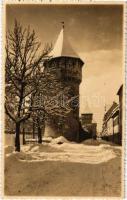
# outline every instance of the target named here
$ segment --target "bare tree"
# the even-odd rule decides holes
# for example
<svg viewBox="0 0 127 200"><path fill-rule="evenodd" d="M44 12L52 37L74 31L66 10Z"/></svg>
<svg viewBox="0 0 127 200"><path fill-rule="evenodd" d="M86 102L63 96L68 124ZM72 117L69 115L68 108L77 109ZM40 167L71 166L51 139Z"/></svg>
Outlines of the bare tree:
<svg viewBox="0 0 127 200"><path fill-rule="evenodd" d="M31 118L32 117L34 125L34 132L35 130L36 129L37 129L38 139L38 143L42 143L42 134L44 133L45 125L45 112L42 110L38 108L38 109L35 110L34 108Z"/></svg>
<svg viewBox="0 0 127 200"><path fill-rule="evenodd" d="M40 49L40 44L37 40L34 30L31 32L29 27L24 29L16 20L13 31L8 31L6 38L6 61L5 65L6 73L6 81L5 96L6 94L5 103L5 109L6 113L15 124L15 150L20 152L20 129L21 123L25 121L29 118L31 114L34 96L36 95L37 90L37 86L40 80L40 77L38 73L38 67L43 64L44 60L49 58L48 54L52 48L46 45L42 52Z"/></svg>

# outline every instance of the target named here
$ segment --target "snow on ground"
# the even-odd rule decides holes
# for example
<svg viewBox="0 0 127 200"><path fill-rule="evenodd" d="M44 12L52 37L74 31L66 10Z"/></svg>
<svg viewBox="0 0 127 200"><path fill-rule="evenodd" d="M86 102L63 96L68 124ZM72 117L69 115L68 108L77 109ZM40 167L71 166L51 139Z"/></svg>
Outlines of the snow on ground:
<svg viewBox="0 0 127 200"><path fill-rule="evenodd" d="M101 144L98 146L91 146L82 144L72 143L62 138L58 138L56 139L55 139L50 143L49 144L45 143L41 145L36 144L26 145L22 146L21 149L22 149L21 153L18 153L18 155L22 154L23 155L24 153L24 160L22 157L22 161L32 162L36 162L41 161L41 162L46 161L57 161L79 163L97 164L101 163L106 162L114 158L116 158L116 154L114 150L119 148L116 146L114 147L107 144ZM61 141L66 143L60 144L58 143L61 142ZM10 154L5 155L7 156L11 156L11 152ZM7 149L5 148L6 150L4 151L7 151ZM12 153L12 148L11 151Z"/></svg>
<svg viewBox="0 0 127 200"><path fill-rule="evenodd" d="M100 139L94 140L96 139L89 139L85 140L81 143L87 145L92 145L97 146L101 144L108 144L112 146L116 146L116 144L105 140Z"/></svg>
<svg viewBox="0 0 127 200"><path fill-rule="evenodd" d="M97 146L72 143L65 140L59 138L60 139L55 139L49 143L37 144L28 144L21 147L21 153L15 153L13 146L5 146L5 195L31 195L54 196L121 196L121 147L117 146L112 146L109 144L101 144ZM61 139L65 143L61 144Z"/></svg>

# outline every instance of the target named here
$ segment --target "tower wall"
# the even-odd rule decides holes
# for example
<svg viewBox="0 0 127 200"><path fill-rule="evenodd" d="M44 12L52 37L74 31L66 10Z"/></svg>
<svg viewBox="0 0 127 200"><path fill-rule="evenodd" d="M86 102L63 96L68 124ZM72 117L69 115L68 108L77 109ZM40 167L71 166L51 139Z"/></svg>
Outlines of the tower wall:
<svg viewBox="0 0 127 200"><path fill-rule="evenodd" d="M61 56L61 57L54 58L50 60L44 64L45 68L45 73L48 73L53 76L54 80L54 96L50 96L52 98L59 93L61 94L62 92L63 104L61 109L61 105L59 108L63 114L62 116L57 114L57 110L55 114L49 116L46 122L45 132L45 136L48 136L57 137L62 135L67 138L67 139L76 141L78 139L79 131L79 86L82 79L82 67L84 63L78 58L68 57ZM65 109L67 108L68 112L65 112L62 110L64 106ZM57 86L58 83L58 88Z"/></svg>

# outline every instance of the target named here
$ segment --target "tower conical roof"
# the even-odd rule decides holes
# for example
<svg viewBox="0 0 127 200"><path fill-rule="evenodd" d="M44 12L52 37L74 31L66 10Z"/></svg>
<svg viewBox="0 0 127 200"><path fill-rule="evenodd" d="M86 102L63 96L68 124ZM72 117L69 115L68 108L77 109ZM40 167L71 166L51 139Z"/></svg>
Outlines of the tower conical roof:
<svg viewBox="0 0 127 200"><path fill-rule="evenodd" d="M51 52L51 56L55 57L53 58L63 56L71 57L75 57L79 58L78 54L75 52L70 43L65 33L65 32L64 28L62 28L59 34L53 49Z"/></svg>

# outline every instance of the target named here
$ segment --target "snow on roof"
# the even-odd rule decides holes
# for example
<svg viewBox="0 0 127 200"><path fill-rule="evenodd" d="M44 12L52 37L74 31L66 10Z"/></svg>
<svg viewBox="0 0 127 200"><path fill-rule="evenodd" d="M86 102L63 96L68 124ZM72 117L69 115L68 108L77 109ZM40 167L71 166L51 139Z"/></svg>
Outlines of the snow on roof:
<svg viewBox="0 0 127 200"><path fill-rule="evenodd" d="M62 28L59 34L53 49L51 52L51 56L56 57L65 56L69 57L67 56L72 57L77 57L79 58L78 54L75 52L70 43L65 33L65 30Z"/></svg>

